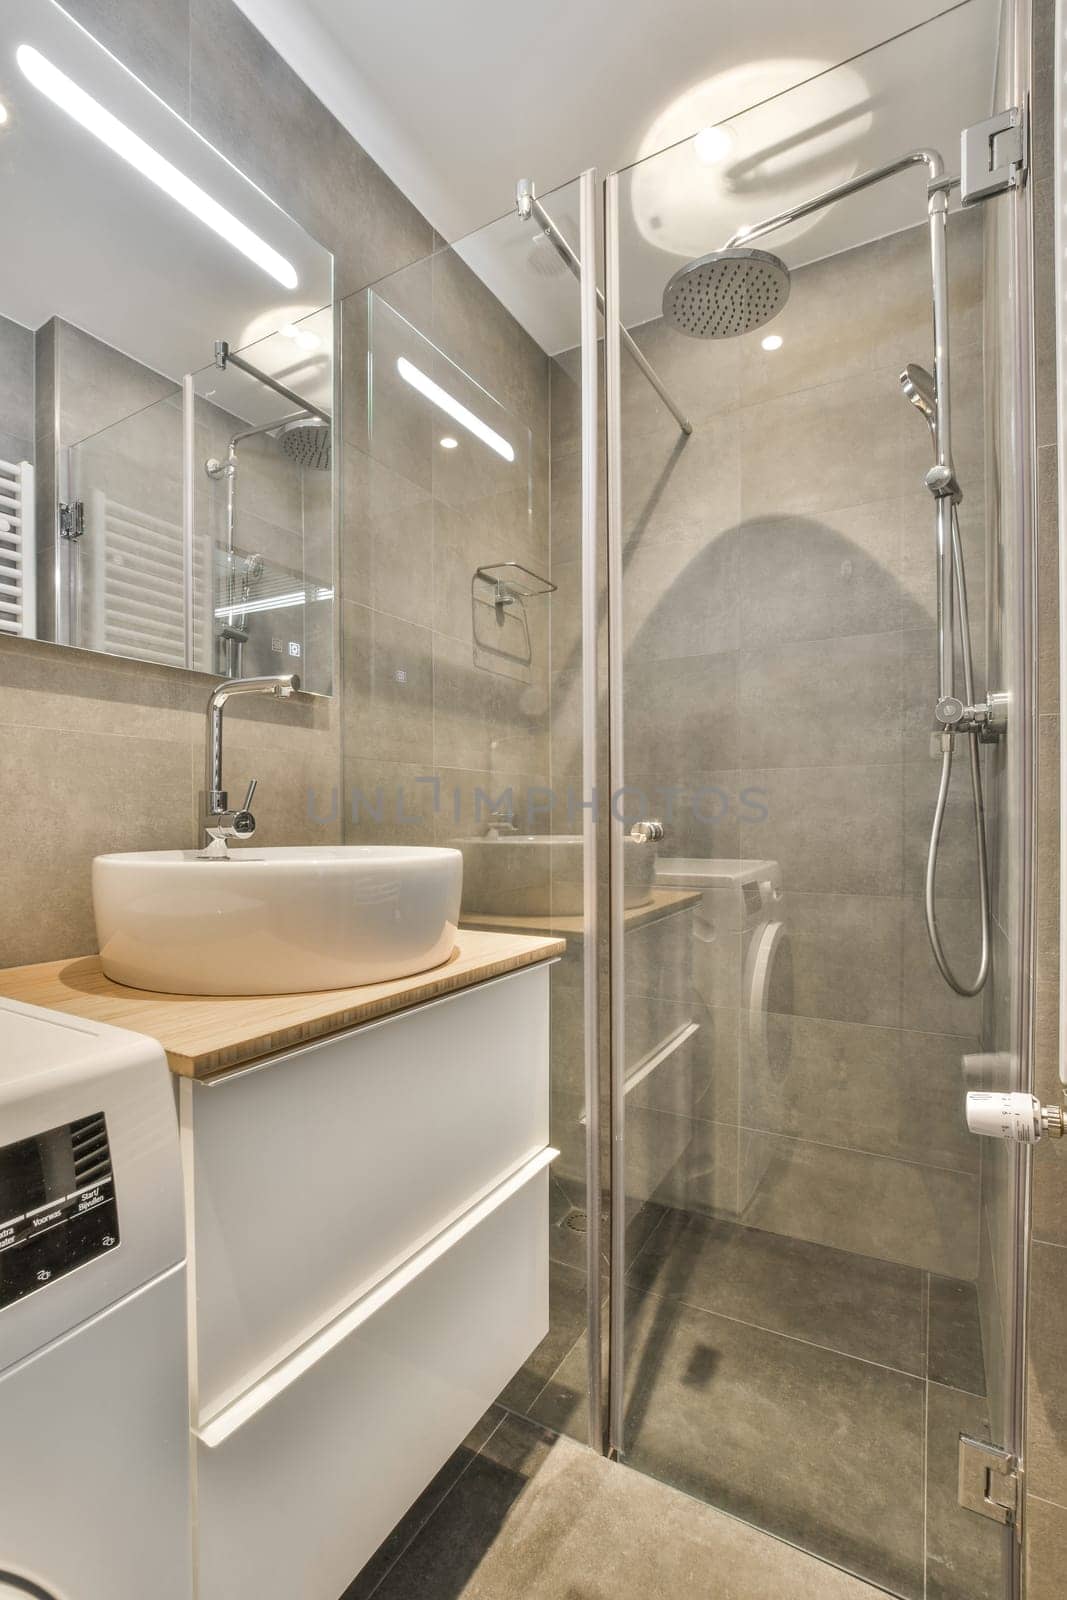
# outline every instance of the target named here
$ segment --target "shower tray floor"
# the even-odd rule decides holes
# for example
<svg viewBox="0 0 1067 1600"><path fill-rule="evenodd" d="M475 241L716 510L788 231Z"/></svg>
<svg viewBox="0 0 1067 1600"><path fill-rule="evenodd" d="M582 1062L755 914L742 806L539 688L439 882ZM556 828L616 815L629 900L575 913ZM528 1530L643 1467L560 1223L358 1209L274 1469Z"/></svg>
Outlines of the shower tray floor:
<svg viewBox="0 0 1067 1600"><path fill-rule="evenodd" d="M882 1591L652 1478L608 1459L523 1417L494 1407L340 1600L565 1600L754 1600L871 1600Z"/></svg>

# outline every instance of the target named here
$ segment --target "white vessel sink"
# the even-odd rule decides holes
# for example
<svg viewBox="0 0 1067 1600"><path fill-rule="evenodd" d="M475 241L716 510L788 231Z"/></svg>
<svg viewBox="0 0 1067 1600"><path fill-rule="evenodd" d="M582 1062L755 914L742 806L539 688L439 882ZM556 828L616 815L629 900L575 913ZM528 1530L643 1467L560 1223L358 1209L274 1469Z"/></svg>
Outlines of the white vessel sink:
<svg viewBox="0 0 1067 1600"><path fill-rule="evenodd" d="M539 835L501 834L452 840L462 854L464 866L464 915L580 915L583 908L583 843L581 835ZM643 905L650 901L656 853L652 844L626 841L625 903L628 908Z"/></svg>
<svg viewBox="0 0 1067 1600"><path fill-rule="evenodd" d="M260 849L251 845L232 849L227 860L203 860L193 850L110 854L94 859L92 878L94 909L103 970L113 981L148 990L185 994L238 995L295 993L380 982L427 970L448 960L455 944L462 887L462 857L456 849L423 847L335 846Z"/></svg>

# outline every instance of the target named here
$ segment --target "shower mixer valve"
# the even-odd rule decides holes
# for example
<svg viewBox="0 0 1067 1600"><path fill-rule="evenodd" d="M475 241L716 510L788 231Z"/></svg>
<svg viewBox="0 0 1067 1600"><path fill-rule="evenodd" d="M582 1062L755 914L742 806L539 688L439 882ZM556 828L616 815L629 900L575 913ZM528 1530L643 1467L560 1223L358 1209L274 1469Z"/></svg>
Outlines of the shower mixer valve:
<svg viewBox="0 0 1067 1600"><path fill-rule="evenodd" d="M1005 726L1007 696L1001 693L989 693L985 700L974 705L968 705L956 696L946 695L937 702L934 714L936 723L942 732L946 734L975 732L983 743L995 742L1002 734Z"/></svg>

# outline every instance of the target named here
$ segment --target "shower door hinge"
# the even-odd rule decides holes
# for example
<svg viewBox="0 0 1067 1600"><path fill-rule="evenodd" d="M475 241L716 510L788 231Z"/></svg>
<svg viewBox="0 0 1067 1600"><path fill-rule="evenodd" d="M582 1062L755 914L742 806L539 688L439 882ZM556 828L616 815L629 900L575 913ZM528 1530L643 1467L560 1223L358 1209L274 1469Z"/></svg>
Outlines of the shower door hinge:
<svg viewBox="0 0 1067 1600"><path fill-rule="evenodd" d="M1012 1525L1016 1522L1019 1505L1019 1466L1017 1458L1006 1449L960 1434L959 1443L958 1501L962 1507L1004 1525Z"/></svg>
<svg viewBox="0 0 1067 1600"><path fill-rule="evenodd" d="M1021 108L1012 107L964 130L961 136L961 166L960 193L962 204L966 206L1021 186L1025 180L1028 162L1026 117Z"/></svg>
<svg viewBox="0 0 1067 1600"><path fill-rule="evenodd" d="M84 503L79 499L69 502L61 502L59 508L59 529L61 537L70 541L78 540L83 536L85 528Z"/></svg>

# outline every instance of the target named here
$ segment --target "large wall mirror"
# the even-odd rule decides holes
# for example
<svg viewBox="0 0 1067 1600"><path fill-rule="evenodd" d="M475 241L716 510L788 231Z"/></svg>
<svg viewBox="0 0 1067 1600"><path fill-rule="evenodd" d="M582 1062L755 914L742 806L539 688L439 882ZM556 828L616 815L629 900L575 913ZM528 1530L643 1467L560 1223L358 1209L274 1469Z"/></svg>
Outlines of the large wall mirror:
<svg viewBox="0 0 1067 1600"><path fill-rule="evenodd" d="M7 228L0 260L0 632L227 676L296 669L310 692L331 693L335 504L332 438L335 397L333 257L50 0L5 0L0 63L0 172Z"/></svg>

